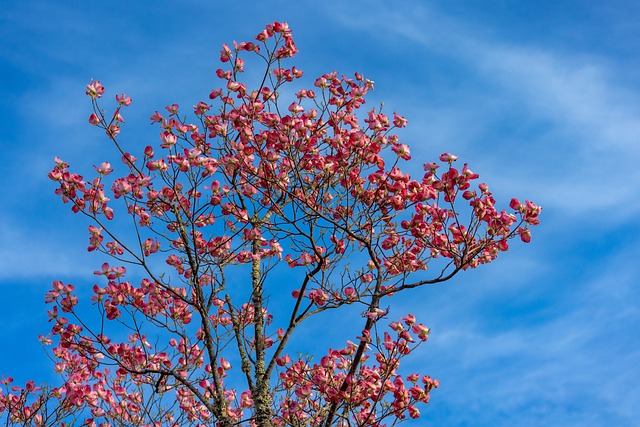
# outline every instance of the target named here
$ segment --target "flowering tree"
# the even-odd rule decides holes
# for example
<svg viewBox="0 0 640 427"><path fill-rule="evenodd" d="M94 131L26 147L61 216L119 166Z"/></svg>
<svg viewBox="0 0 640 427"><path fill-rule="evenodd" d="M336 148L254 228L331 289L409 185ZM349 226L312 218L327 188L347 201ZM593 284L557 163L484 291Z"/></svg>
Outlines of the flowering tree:
<svg viewBox="0 0 640 427"><path fill-rule="evenodd" d="M331 72L315 80L313 89L291 90L303 72L284 63L298 52L286 23L271 23L251 41L224 45L219 57L225 68L216 70L223 87L210 92L209 101L196 104L189 122L175 103L150 118L160 129L159 146L148 146L137 156L126 150L121 133L124 109L132 102L127 95L117 95L115 112L107 114L98 104L106 89L95 80L86 89L94 108L88 122L104 131L122 159L119 168L103 162L89 179L71 171L68 164L57 158L48 178L57 183L56 194L76 212L90 218L88 250L111 257L95 273L99 278L93 289L94 319L80 313L75 286L56 281L46 295L52 334L40 339L50 346L62 386L39 388L30 380L25 387L14 386L3 376L0 406L8 425L167 426L378 426L420 416L418 405L426 402L438 381L415 373L399 373L399 362L429 337L429 329L409 314L389 322L388 300L395 294L420 286L444 282L461 271L493 261L515 235L529 242L529 226L538 224L539 206L511 199L511 212L497 209L487 184L471 185L479 177L466 166L454 168L457 157L445 152L438 163L425 163L423 176L415 180L398 166L411 158L409 148L392 132L408 123L402 116L369 109L360 123L358 113L374 83L358 74L350 79ZM287 345L305 319L333 310L362 312L360 334L313 360ZM243 77L246 57L262 65L263 73L252 89ZM133 220L127 233L117 232L113 224L126 217Z"/></svg>

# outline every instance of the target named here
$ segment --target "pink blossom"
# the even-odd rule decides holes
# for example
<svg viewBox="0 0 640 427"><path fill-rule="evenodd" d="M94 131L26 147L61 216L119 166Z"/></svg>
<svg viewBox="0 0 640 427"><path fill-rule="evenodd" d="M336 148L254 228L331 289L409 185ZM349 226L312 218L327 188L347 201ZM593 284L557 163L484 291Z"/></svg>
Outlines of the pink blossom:
<svg viewBox="0 0 640 427"><path fill-rule="evenodd" d="M90 83L86 86L86 94L90 96L92 99L101 98L104 93L105 89L104 88L100 83L99 81L95 81L92 79Z"/></svg>
<svg viewBox="0 0 640 427"><path fill-rule="evenodd" d="M531 233L529 229L527 228L520 227L517 231L521 239L524 243L529 243L531 240Z"/></svg>
<svg viewBox="0 0 640 427"><path fill-rule="evenodd" d="M454 162L454 161L458 159L458 156L453 155L450 153L447 152L442 154L439 157L441 161L450 163L450 164Z"/></svg>
<svg viewBox="0 0 640 427"><path fill-rule="evenodd" d="M407 119L402 116L401 116L394 112L394 118L393 123L396 127L401 128L402 128L406 127L408 122Z"/></svg>
<svg viewBox="0 0 640 427"><path fill-rule="evenodd" d="M215 99L221 96L222 94L222 90L220 89L215 89L209 93L209 99Z"/></svg>
<svg viewBox="0 0 640 427"><path fill-rule="evenodd" d="M231 369L231 365L226 359L222 358L220 358L220 366L224 371Z"/></svg>
<svg viewBox="0 0 640 427"><path fill-rule="evenodd" d="M240 406L243 408L251 408L254 404L251 393L249 389L241 394L240 402Z"/></svg>
<svg viewBox="0 0 640 427"><path fill-rule="evenodd" d="M165 108L170 114L170 116L174 116L178 114L179 106L179 105L174 103L174 104L166 106Z"/></svg>
<svg viewBox="0 0 640 427"><path fill-rule="evenodd" d="M371 283L373 280L374 279L372 274L368 273L361 275L361 281L364 283Z"/></svg>
<svg viewBox="0 0 640 427"><path fill-rule="evenodd" d="M116 101L121 105L125 106L129 106L130 105L132 101L130 97L124 94L120 94L122 95L116 95Z"/></svg>
<svg viewBox="0 0 640 427"><path fill-rule="evenodd" d="M152 115L151 114L150 119L152 123L159 123L163 121L163 117L160 115L158 111L157 111Z"/></svg>
<svg viewBox="0 0 640 427"><path fill-rule="evenodd" d="M94 113L92 113L89 118L88 120L90 124L94 125L94 126L99 124L101 121L101 119Z"/></svg>
<svg viewBox="0 0 640 427"><path fill-rule="evenodd" d="M177 141L177 137L173 134L169 132L166 131L160 134L160 138L162 142L161 147L164 148L169 148L173 147L176 143Z"/></svg>
<svg viewBox="0 0 640 427"><path fill-rule="evenodd" d="M410 151L409 147L405 144L396 144L392 146L392 151L396 153L399 157L405 160L410 160L411 158Z"/></svg>
<svg viewBox="0 0 640 427"><path fill-rule="evenodd" d="M402 319L407 326L412 326L415 324L416 320L415 316L411 314L409 314L402 318Z"/></svg>
<svg viewBox="0 0 640 427"><path fill-rule="evenodd" d="M440 168L439 167L439 165L435 163L431 162L432 163L425 163L423 166L424 170L426 171L430 171L431 173L435 173L436 169Z"/></svg>
<svg viewBox="0 0 640 427"><path fill-rule="evenodd" d="M259 34L255 36L255 39L262 42L266 41L272 35L266 30L262 30Z"/></svg>
<svg viewBox="0 0 640 427"><path fill-rule="evenodd" d="M220 52L220 61L223 62L227 62L231 59L232 55L232 53L228 45L227 44L223 44L222 50Z"/></svg>
<svg viewBox="0 0 640 427"><path fill-rule="evenodd" d="M120 133L120 127L118 123L114 123L110 125L109 126L106 130L106 134L111 138L116 138L119 133Z"/></svg>
<svg viewBox="0 0 640 427"><path fill-rule="evenodd" d="M523 210L525 206L517 199L516 198L512 198L510 202L510 207L515 210L517 211L521 211Z"/></svg>
<svg viewBox="0 0 640 427"><path fill-rule="evenodd" d="M427 340L430 333L430 329L427 327L421 324L414 324L412 327L412 332L414 332L422 342Z"/></svg>
<svg viewBox="0 0 640 427"><path fill-rule="evenodd" d="M324 306L326 303L329 296L327 293L320 289L316 289L309 292L309 298L312 302L318 306Z"/></svg>
<svg viewBox="0 0 640 427"><path fill-rule="evenodd" d="M410 417L415 419L420 417L420 413L419 409L412 405L409 405L407 408Z"/></svg>
<svg viewBox="0 0 640 427"><path fill-rule="evenodd" d="M104 162L98 167L94 166L94 167L99 174L103 176L106 175L110 174L113 170L109 162Z"/></svg>

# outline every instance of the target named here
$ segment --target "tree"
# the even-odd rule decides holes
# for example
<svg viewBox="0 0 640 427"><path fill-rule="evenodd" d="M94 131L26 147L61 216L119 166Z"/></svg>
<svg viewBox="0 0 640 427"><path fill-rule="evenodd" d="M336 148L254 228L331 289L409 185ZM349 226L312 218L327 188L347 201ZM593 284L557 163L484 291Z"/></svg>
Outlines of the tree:
<svg viewBox="0 0 640 427"><path fill-rule="evenodd" d="M353 79L329 72L315 80L313 89L292 90L303 71L284 65L297 51L287 24L274 22L256 36L254 41L224 45L219 57L225 68L216 70L223 86L210 92L209 101L195 104L190 122L175 103L150 117L160 128L159 147L147 146L138 157L126 150L121 133L123 111L132 101L127 95L117 95L115 112L108 114L99 105L105 89L98 81L91 81L86 90L94 108L88 122L104 131L122 159L119 169L103 162L90 180L70 170L68 164L57 158L48 177L59 185L55 192L73 211L90 219L88 250L108 255L112 261L101 265L91 299L96 317L89 318L80 311L74 286L56 280L46 296L52 333L41 339L51 350L62 385L56 387L10 386L11 378L3 378L0 406L8 425L203 426L377 426L420 415L417 405L427 402L437 380L414 373L399 374L400 361L428 338L430 330L411 315L391 317L388 300L400 292L449 280L460 271L493 261L514 236L530 242L529 226L538 224L539 206L511 199L511 213L498 209L487 185L470 186L479 177L465 165L459 170L453 166L458 157L445 152L439 162L424 164L424 175L417 181L399 167L411 158L409 148L392 132L407 125L407 120L396 113L390 118L379 109L368 110L362 124L357 115L374 83L357 73ZM287 345L306 319L334 310L362 312L361 333L315 359ZM242 79L246 57L265 66L255 89L249 89ZM116 231L128 221L132 219L129 232Z"/></svg>

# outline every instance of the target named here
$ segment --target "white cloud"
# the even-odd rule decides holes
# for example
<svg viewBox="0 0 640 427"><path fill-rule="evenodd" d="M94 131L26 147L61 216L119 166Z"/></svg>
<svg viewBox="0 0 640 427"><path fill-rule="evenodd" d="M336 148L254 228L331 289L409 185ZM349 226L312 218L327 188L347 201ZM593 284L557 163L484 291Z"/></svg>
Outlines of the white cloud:
<svg viewBox="0 0 640 427"><path fill-rule="evenodd" d="M628 333L640 328L640 310L638 306L637 273L629 259L635 248L626 246L585 266L567 281L559 271L554 279L540 259L543 271L537 275L536 262L506 261L491 267L476 284L473 275L468 275L465 284L441 287L436 291L420 292L425 301L416 315L432 327L432 336L423 348L407 360L408 371L417 370L440 378L443 387L434 393L434 399L448 408L448 423L482 425L485 416L495 425L584 425L591 422L600 425L607 421L616 425L632 425L640 414L634 400L640 391L640 374L635 364L640 354L640 342ZM500 293L495 290L501 279L503 286L514 273L519 273L520 287L509 286ZM598 409L588 412L586 402L596 402ZM484 414L482 407L490 407L489 416ZM495 424L501 415L508 414L501 422ZM453 414L465 414L462 419Z"/></svg>
<svg viewBox="0 0 640 427"><path fill-rule="evenodd" d="M400 3L394 11L373 8L369 13L361 13L355 22L341 15L336 17L343 25L356 26L363 31L367 31L384 46L396 46L398 50L413 55L412 62L419 62L426 71L437 62L449 61L460 75L462 90L450 91L450 100L437 95L438 90L427 73L411 77L416 93L399 92L392 103L410 108L417 119L410 124L409 139L415 159L425 150L431 155L433 142L465 153L488 182L510 194L523 194L543 205L546 209L585 222L612 211L617 213L608 223L618 224L635 216L640 210L635 183L640 182L640 127L640 93L619 77L617 69L620 65L611 57L556 50L552 46L518 45L503 39L478 25L455 19L427 6Z"/></svg>
<svg viewBox="0 0 640 427"><path fill-rule="evenodd" d="M0 245L0 282L14 282L27 279L44 278L64 279L87 273L86 268L82 267L85 256L78 256L82 249L86 242L85 237L70 230L65 231L40 224L32 223L30 227L20 223L18 219L2 213L0 220L0 236L2 236L2 245Z"/></svg>

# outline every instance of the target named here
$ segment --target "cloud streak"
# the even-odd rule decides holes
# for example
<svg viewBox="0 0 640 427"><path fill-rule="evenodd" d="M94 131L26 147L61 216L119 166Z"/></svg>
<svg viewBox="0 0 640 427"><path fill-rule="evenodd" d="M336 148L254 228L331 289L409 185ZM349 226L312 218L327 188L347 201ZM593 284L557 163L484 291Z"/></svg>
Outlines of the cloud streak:
<svg viewBox="0 0 640 427"><path fill-rule="evenodd" d="M467 73L461 78L473 81L473 90L461 98L448 101L453 108L442 105L442 98L432 101L434 94L425 92L420 86L432 88L426 75L413 80L417 90L408 100L420 122L413 121L410 126L422 131L426 130L437 140L449 139L451 144L468 151L471 158L481 160L500 179L500 186L511 192L517 191L534 198L546 207L587 221L594 212L603 213L614 210L617 214L611 222L625 221L640 211L633 182L640 182L640 170L635 167L640 160L640 93L617 77L615 64L610 58L597 54L573 54L544 45L520 45L504 41L480 26L457 20L432 8L401 4L406 7L384 15L375 9L354 25L401 51L411 52L426 70L433 65L434 56L442 57ZM511 123L512 136L502 134L499 138L516 141L507 145L506 157L496 156L498 144L487 150L487 141L497 136L491 134L501 121ZM417 157L423 147L413 147ZM405 100L397 99L395 105L406 104ZM397 98L406 98L408 93L402 92Z"/></svg>

